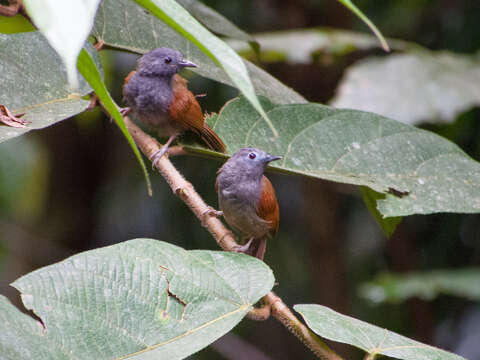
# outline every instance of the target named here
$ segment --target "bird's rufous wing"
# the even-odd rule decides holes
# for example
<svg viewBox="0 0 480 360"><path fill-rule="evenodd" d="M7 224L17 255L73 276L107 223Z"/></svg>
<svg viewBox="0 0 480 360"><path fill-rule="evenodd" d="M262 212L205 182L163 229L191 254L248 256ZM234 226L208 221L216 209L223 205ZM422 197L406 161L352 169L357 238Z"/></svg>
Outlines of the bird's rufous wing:
<svg viewBox="0 0 480 360"><path fill-rule="evenodd" d="M261 182L261 187L262 191L260 200L257 206L257 212L258 216L264 220L269 223L270 230L269 232L272 237L277 233L279 225L279 207L275 192L273 187L271 183L266 176L263 176Z"/></svg>
<svg viewBox="0 0 480 360"><path fill-rule="evenodd" d="M124 80L123 88L122 89L122 94L124 98L125 96L125 87L132 77L135 75L136 71L134 70L132 71L128 74Z"/></svg>
<svg viewBox="0 0 480 360"><path fill-rule="evenodd" d="M180 124L184 124L184 129L202 131L204 122L204 118L201 107L192 92L187 89L187 81L177 74L176 73L172 79L173 98L169 110L169 116Z"/></svg>

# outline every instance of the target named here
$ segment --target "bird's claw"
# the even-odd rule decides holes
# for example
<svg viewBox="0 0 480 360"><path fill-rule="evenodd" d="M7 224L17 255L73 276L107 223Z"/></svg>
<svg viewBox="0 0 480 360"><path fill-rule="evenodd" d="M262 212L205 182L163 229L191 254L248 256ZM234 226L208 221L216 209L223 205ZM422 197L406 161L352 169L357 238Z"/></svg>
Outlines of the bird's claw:
<svg viewBox="0 0 480 360"><path fill-rule="evenodd" d="M127 116L132 110L130 107L126 107L124 108L120 108L119 111L123 117Z"/></svg>
<svg viewBox="0 0 480 360"><path fill-rule="evenodd" d="M249 249L251 244L254 239L254 237L251 237L247 243L243 245L235 245L232 249L233 252L240 253L246 253Z"/></svg>
<svg viewBox="0 0 480 360"><path fill-rule="evenodd" d="M213 216L218 218L219 217L223 216L223 211L215 210L213 207L209 206L208 205L208 209L201 215L206 216Z"/></svg>
<svg viewBox="0 0 480 360"><path fill-rule="evenodd" d="M168 147L163 146L163 147L150 156L150 160L152 163L152 169L153 171L156 167L157 169L157 164L158 162L161 158L163 156L166 154L168 155Z"/></svg>
<svg viewBox="0 0 480 360"><path fill-rule="evenodd" d="M222 216L223 216L223 211L215 210L213 207L209 206L208 206L207 210L204 211L201 216L202 220L202 225L205 225L205 221L206 221L208 217L212 216L218 218Z"/></svg>

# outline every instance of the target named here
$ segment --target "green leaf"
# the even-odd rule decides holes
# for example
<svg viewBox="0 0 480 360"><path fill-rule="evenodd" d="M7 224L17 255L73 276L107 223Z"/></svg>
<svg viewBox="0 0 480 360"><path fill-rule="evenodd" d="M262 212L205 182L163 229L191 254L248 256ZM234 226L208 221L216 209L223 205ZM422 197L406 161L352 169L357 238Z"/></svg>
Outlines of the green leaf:
<svg viewBox="0 0 480 360"><path fill-rule="evenodd" d="M413 340L395 333L334 311L324 306L311 304L304 304L300 305L295 305L294 309L301 314L309 327L317 334L322 337L335 341L349 344L361 349L370 354L372 359L375 355L380 354L399 359L410 360L466 360L462 357L442 350Z"/></svg>
<svg viewBox="0 0 480 360"><path fill-rule="evenodd" d="M180 51L199 66L194 71L200 75L233 86L233 82L222 69L218 67L214 61L205 54L193 43L185 38L161 21L130 0L103 0L97 13L93 34L99 42L103 42L106 46L142 54L156 47L170 47ZM266 96L272 101L278 103L303 103L307 101L301 96L258 67L248 61L244 61L250 74L256 93Z"/></svg>
<svg viewBox="0 0 480 360"><path fill-rule="evenodd" d="M420 272L405 274L393 274L385 273L378 276L372 281L365 284L360 288L360 292L363 297L375 303L389 302L396 303L402 302L409 298L416 297L426 300L432 300L442 294L457 296L473 300L480 300L480 268L466 268L455 270L439 270Z"/></svg>
<svg viewBox="0 0 480 360"><path fill-rule="evenodd" d="M0 33L9 34L23 32L27 32L34 31L35 27L23 16L19 14L15 16L11 17L0 16Z"/></svg>
<svg viewBox="0 0 480 360"><path fill-rule="evenodd" d="M64 0L60 1L52 0L24 0L23 3L29 16L37 27L47 39L51 45L60 56L65 64L70 85L74 88L78 88L78 81L76 69L77 58L92 28L95 15L100 0Z"/></svg>
<svg viewBox="0 0 480 360"><path fill-rule="evenodd" d="M381 214L377 208L377 201L381 199L385 199L385 195L376 192L367 187L363 186L359 188L363 199L367 207L367 208L381 228L385 235L386 235L389 239L394 232L398 224L401 222L402 218L400 217L394 217L384 218Z"/></svg>
<svg viewBox="0 0 480 360"><path fill-rule="evenodd" d="M471 57L445 52L437 52L418 51L408 54L399 54L378 58L368 58L352 66L342 80L337 91L336 96L331 103L335 107L356 109L375 112L409 124L415 124L423 121L444 123L454 121L457 115L475 106L480 106L480 61Z"/></svg>
<svg viewBox="0 0 480 360"><path fill-rule="evenodd" d="M113 118L127 140L135 154L139 162L145 177L149 195L152 195L151 183L148 172L142 157L131 135L128 131L121 115L116 105L110 95L95 64L93 60L85 50L82 50L79 57L77 66L79 70L95 91L96 94L108 112Z"/></svg>
<svg viewBox="0 0 480 360"><path fill-rule="evenodd" d="M229 331L239 322L257 301L272 288L274 280L271 270L262 262L250 256L218 251L186 251L176 246L150 239L136 239L112 246L81 253L56 264L35 271L12 283L21 293L22 299L26 307L33 310L43 321L45 330L34 320L25 316L4 300L0 304L0 354L13 354L7 358L22 359L181 359L201 349Z"/></svg>
<svg viewBox="0 0 480 360"><path fill-rule="evenodd" d="M134 0L139 4L150 11L156 16L168 25L195 44L201 50L206 54L219 66L223 69L237 87L259 113L266 122L275 136L278 136L277 131L271 122L261 105L255 93L255 91L246 67L241 58L237 55L235 51L219 38L212 34L204 27L183 8L173 0Z"/></svg>
<svg viewBox="0 0 480 360"><path fill-rule="evenodd" d="M23 134L31 130L43 128L82 112L88 107L89 102L80 98L92 91L84 79L80 79L80 86L75 93L69 86L60 59L48 44L44 37L38 32L30 32L8 35L0 34L0 72L2 76L0 91L0 103L6 106L13 114L25 113L23 118L31 122L26 128L16 128L0 125L0 142L4 141ZM100 61L94 48L88 44L87 48L95 59L95 63L100 67Z"/></svg>
<svg viewBox="0 0 480 360"><path fill-rule="evenodd" d="M349 0L337 0L351 11L365 23L371 30L379 40L382 46L385 51L390 51L389 45L381 33L375 25L362 13L356 5L355 5Z"/></svg>
<svg viewBox="0 0 480 360"><path fill-rule="evenodd" d="M341 110L318 104L271 105L264 105L270 118L279 132L279 138L273 138L269 130L246 100L240 98L227 103L218 115L207 120L227 146L227 153L232 154L241 147L254 146L284 158L272 164L273 169L334 181L367 186L380 193L386 193L385 200L378 200L378 209L386 217L443 212L456 212L475 213L480 211L480 164L469 157L455 144L435 134L375 114L351 110ZM204 153L208 151L191 145L189 150Z"/></svg>

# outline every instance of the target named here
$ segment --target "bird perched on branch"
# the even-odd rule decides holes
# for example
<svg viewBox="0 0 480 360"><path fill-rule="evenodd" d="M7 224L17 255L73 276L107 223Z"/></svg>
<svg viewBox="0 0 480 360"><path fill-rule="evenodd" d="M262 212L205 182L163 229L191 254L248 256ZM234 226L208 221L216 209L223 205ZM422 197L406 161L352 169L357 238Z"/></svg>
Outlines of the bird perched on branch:
<svg viewBox="0 0 480 360"><path fill-rule="evenodd" d="M237 152L219 169L216 181L216 188L218 195L219 207L227 223L245 235L248 240L245 245L239 247L235 250L263 259L266 248L266 242L267 238L274 236L278 230L279 224L279 207L273 186L267 177L263 175L265 168L270 162L282 158L278 156L273 156L261 150L254 148L243 148Z"/></svg>
<svg viewBox="0 0 480 360"><path fill-rule="evenodd" d="M152 156L153 164L164 155L172 141L180 134L185 131L191 131L198 135L206 144L209 148L221 152L225 152L225 145L216 133L206 124L202 110L194 95L187 89L187 81L176 73L186 67L197 67L194 63L186 60L180 52L169 48L157 48L147 53L141 57L137 70L133 71L126 77L123 89L123 95L129 107L120 110L124 116L133 111L140 120L163 136L169 136L168 140L163 147Z"/></svg>

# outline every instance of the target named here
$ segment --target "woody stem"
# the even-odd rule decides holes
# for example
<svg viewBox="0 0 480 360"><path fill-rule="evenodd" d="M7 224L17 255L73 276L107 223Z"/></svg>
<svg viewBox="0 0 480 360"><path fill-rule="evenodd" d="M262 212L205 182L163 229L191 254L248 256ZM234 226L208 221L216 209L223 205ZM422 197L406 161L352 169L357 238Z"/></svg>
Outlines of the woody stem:
<svg viewBox="0 0 480 360"><path fill-rule="evenodd" d="M186 180L177 170L165 155L156 161L155 165L170 187L175 194L182 199L200 221L203 226L210 232L220 247L226 251L233 251L238 245L234 236L223 224L219 219L214 216L208 216L211 209L194 189L191 183ZM301 341L319 358L327 360L341 360L342 358L338 355L325 344L322 339L315 334L298 319L278 296L272 292L264 296L263 301L270 310L272 315L278 320L292 333ZM126 126L140 150L148 159L162 147L156 140L145 133L127 117L123 117ZM250 317L255 319L255 310L253 310ZM257 310L265 312L264 307Z"/></svg>

